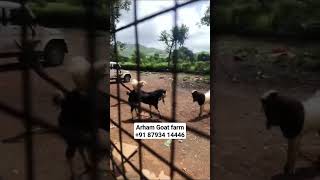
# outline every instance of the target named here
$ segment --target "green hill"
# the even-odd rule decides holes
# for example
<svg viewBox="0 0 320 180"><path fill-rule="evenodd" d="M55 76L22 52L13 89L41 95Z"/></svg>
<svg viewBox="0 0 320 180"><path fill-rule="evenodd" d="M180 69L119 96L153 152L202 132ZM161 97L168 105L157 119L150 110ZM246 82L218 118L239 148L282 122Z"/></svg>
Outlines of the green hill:
<svg viewBox="0 0 320 180"><path fill-rule="evenodd" d="M167 55L167 53L163 50L158 49L156 48L148 47L141 45L139 45L139 51L148 56L152 56L153 55L156 53L157 53L161 56L159 57L166 57ZM136 48L135 49L135 44L126 44L125 47L126 48L122 51L120 51L120 55L127 57L131 57L131 56L135 50Z"/></svg>

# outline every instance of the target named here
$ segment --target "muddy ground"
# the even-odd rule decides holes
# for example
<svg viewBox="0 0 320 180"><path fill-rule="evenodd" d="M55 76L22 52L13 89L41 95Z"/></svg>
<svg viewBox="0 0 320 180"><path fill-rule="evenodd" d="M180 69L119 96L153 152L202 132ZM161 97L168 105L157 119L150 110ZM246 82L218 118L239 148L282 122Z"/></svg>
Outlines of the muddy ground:
<svg viewBox="0 0 320 180"><path fill-rule="evenodd" d="M214 179L221 180L270 180L301 179L305 180L320 179L320 170L314 163L319 155L320 142L319 137L315 134L310 134L304 137L302 143L302 152L308 158L299 158L296 167L296 175L291 177L287 177L282 174L286 156L286 142L278 128L274 128L269 131L266 130L265 123L265 119L259 99L263 92L270 89L278 89L280 92L297 98L303 100L310 96L318 89L320 84L318 80L308 81L298 80L287 74L286 78L279 78L284 71L274 71L273 78L260 79L255 76L257 69L245 69L240 61L234 61L232 50L241 47L254 47L258 49L262 47L270 51L273 47L303 47L308 50L314 47L319 47L319 44L297 43L278 41L268 41L265 39L249 39L229 36L225 37L222 36L217 39L216 83L214 88L215 104L214 137L215 143L213 156L215 160L213 163L214 169L213 173ZM313 79L319 79L318 74L312 72Z"/></svg>

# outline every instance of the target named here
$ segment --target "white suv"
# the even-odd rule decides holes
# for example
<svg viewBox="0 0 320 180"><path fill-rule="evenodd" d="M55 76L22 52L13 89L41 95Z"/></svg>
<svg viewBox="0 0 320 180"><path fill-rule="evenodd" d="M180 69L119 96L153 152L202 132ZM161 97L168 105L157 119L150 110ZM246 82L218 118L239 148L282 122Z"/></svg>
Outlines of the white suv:
<svg viewBox="0 0 320 180"><path fill-rule="evenodd" d="M119 64L115 62L110 62L110 79L113 80L111 79L119 80L123 80L125 82L130 82L131 76L131 75L130 71L124 70L122 70L120 64ZM117 79L117 68L119 71L119 76Z"/></svg>
<svg viewBox="0 0 320 180"><path fill-rule="evenodd" d="M58 65L63 63L65 55L68 51L66 43L64 37L63 33L56 29L47 28L40 26L35 23L35 17L30 9L27 5L26 8L22 8L21 4L13 2L5 1L0 1L0 58L16 57L20 54L21 50L21 39L22 25L23 23L27 24L27 33L26 38L28 42L36 42L34 49L38 54L40 59L41 57L47 65Z"/></svg>

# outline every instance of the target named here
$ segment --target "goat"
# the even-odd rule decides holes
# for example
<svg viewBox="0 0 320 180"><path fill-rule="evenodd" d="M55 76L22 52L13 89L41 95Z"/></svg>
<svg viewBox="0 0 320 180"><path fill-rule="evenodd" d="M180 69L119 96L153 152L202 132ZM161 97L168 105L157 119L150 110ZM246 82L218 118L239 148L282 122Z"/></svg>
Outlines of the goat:
<svg viewBox="0 0 320 180"><path fill-rule="evenodd" d="M76 56L78 57L74 57L68 61L66 61L65 65L67 70L71 75L72 79L76 85L76 89L83 92L88 90L89 89L90 81L90 64L85 58L81 56ZM100 80L104 76L106 64L106 62L102 61L96 61L93 65L94 72L95 72L94 76L98 79L95 80Z"/></svg>
<svg viewBox="0 0 320 180"><path fill-rule="evenodd" d="M147 84L147 82L143 80L139 81L135 79L132 79L131 84L132 85L134 90L139 90L140 89Z"/></svg>
<svg viewBox="0 0 320 180"><path fill-rule="evenodd" d="M53 103L61 109L58 118L58 125L62 136L67 144L67 148L65 154L70 168L72 179L75 175L73 167L73 158L77 150L78 150L85 164L86 170L89 170L90 164L86 157L85 152L91 152L94 148L98 158L102 157L106 154L108 149L110 122L107 116L110 112L108 105L109 103L107 94L98 90L95 110L95 120L92 119L91 114L92 105L90 97L86 90L89 90L89 80L88 76L90 72L90 65L83 57L77 57L72 59L67 66L68 69L71 74L76 86L74 90L65 93L57 92L53 97ZM96 76L97 80L102 79L104 69L104 64L99 62L94 64L94 68L96 71ZM96 124L99 130L95 131Z"/></svg>
<svg viewBox="0 0 320 180"><path fill-rule="evenodd" d="M133 120L133 110L137 111L136 112L137 115L138 113L138 109L140 101L141 102L149 105L150 111L150 117L152 117L152 112L151 114L152 106L154 106L155 107L159 114L159 116L161 116L160 112L158 108L158 103L161 99L165 105L165 101L164 99L166 96L166 90L162 89L154 90L156 91L147 92L140 89L137 90L137 81L132 81L132 85L134 88L134 89L127 92L128 97L128 101L131 108L131 112L132 118ZM141 81L140 86L140 87L144 86L145 83L146 85L145 81Z"/></svg>
<svg viewBox="0 0 320 180"><path fill-rule="evenodd" d="M200 107L199 118L202 114L204 105L207 104L211 103L210 102L210 91L209 89L206 93L202 93L195 90L193 90L192 93L193 102L198 102L198 103Z"/></svg>
<svg viewBox="0 0 320 180"><path fill-rule="evenodd" d="M319 109L320 103L320 97L318 92L313 96L305 101L301 101L295 98L290 97L282 95L276 90L270 90L261 95L261 101L262 105L266 118L266 126L269 130L272 126L279 126L282 132L282 135L288 140L287 159L284 168L284 174L294 174L295 165L297 156L299 152L301 140L304 135L309 132L320 132L320 113Z"/></svg>
<svg viewBox="0 0 320 180"><path fill-rule="evenodd" d="M89 96L82 94L78 90L73 90L64 96L60 93L53 97L53 101L55 105L61 108L58 119L58 124L61 134L65 141L67 145L66 153L65 155L67 159L70 169L72 177L74 176L73 162L73 158L77 150L78 150L84 162L85 168L89 171L90 165L85 155L85 151L91 152L95 142L95 135L101 139L98 138L98 144L97 148L98 152L94 152L99 154L98 157L100 158L107 152L109 139L108 138L108 133L110 128L110 124L107 115L109 112L107 94L100 92L97 95L97 107L96 116L97 122L92 121L90 110L91 104ZM96 135L94 129L95 123L98 125L98 131Z"/></svg>

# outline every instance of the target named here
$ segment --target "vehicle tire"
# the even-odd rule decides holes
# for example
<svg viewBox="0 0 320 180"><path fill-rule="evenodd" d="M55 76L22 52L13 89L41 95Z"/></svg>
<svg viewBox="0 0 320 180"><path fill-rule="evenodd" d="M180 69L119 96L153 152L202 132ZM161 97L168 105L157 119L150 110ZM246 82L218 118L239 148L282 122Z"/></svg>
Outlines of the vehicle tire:
<svg viewBox="0 0 320 180"><path fill-rule="evenodd" d="M127 83L125 82L130 82L131 76L127 74L127 75L124 76L124 82Z"/></svg>
<svg viewBox="0 0 320 180"><path fill-rule="evenodd" d="M57 43L50 43L46 48L44 54L44 59L46 64L51 66L55 66L60 65L63 63L65 55L65 51L63 46L61 44Z"/></svg>

